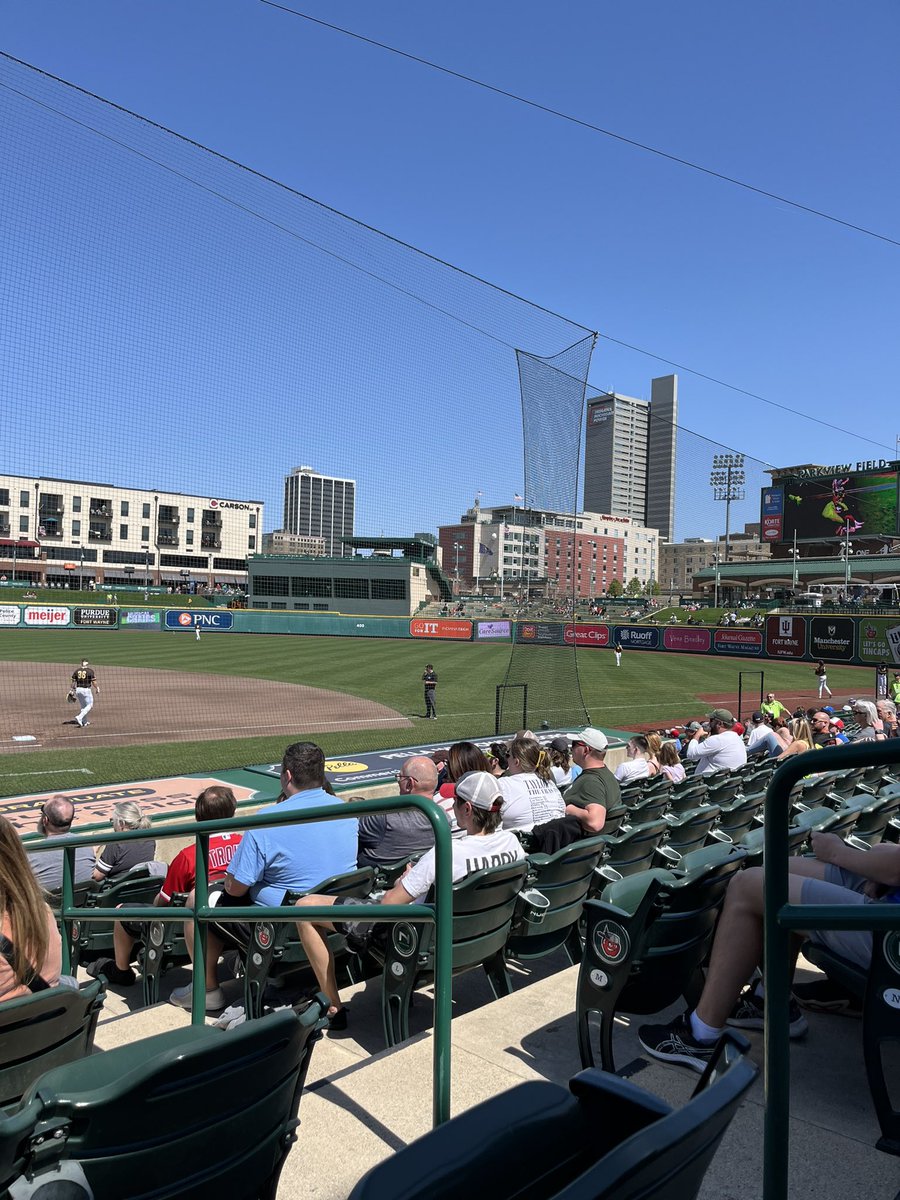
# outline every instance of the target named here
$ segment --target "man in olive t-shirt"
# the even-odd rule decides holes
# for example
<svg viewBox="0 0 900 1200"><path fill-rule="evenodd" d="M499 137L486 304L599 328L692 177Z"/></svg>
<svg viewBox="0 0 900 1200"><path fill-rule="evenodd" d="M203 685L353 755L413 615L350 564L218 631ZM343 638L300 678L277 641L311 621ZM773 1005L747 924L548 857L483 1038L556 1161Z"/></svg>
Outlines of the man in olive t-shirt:
<svg viewBox="0 0 900 1200"><path fill-rule="evenodd" d="M573 761L583 769L565 792L566 816L575 818L581 823L583 836L591 836L601 832L605 823L607 810L620 804L621 793L620 786L613 773L605 767L605 753L609 742L601 730L589 726L577 734L568 736L572 746Z"/></svg>

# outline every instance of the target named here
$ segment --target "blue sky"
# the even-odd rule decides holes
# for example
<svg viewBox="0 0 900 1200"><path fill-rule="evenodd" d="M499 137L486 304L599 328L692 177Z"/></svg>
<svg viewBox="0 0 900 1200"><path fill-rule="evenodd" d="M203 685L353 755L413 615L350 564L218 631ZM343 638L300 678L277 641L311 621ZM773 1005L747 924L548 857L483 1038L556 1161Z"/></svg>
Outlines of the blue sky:
<svg viewBox="0 0 900 1200"><path fill-rule="evenodd" d="M681 372L681 424L772 463L890 458L900 426L895 403L900 248L810 217L309 24L252 0L160 0L148 6L105 0L4 0L0 48L579 323L770 398L794 411L783 413ZM284 200L227 172L218 181L267 207L267 226L184 188L153 164L122 159L97 137L38 112L5 90L0 105L14 121L13 268L2 291L5 363L0 379L19 416L6 462L21 469L264 499L268 528L279 524L282 475L301 462L360 479L360 526L370 532L408 532L455 519L480 488L486 501L507 502L521 487L521 428L509 342L537 354L554 354L575 339L568 327L400 260L400 274L492 336L488 338L367 279L332 256L352 246L380 271L382 252L306 212L303 234L333 250L327 261L274 228ZM297 8L898 239L897 72L900 8L886 0L855 8L825 0L739 7L717 3L566 4L372 4L311 1ZM651 377L672 368L600 339L590 374L591 386L647 397ZM709 456L685 442L679 534L713 534L702 507ZM871 440L855 439L801 420L804 411Z"/></svg>

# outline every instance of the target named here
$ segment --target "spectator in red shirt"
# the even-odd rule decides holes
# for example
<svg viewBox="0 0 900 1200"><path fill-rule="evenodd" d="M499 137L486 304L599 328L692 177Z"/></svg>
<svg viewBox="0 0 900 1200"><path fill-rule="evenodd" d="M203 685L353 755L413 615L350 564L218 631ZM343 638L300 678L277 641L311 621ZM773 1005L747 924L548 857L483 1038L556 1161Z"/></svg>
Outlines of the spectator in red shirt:
<svg viewBox="0 0 900 1200"><path fill-rule="evenodd" d="M142 924L137 922L115 922L114 927L114 959L103 959L89 965L86 969L88 974L96 977L102 974L111 983L121 986L130 986L136 979L131 963L134 945L143 935ZM177 854L170 865L161 889L154 900L154 906L168 906L175 894L192 892L196 877L196 844L192 842ZM203 821L227 819L235 816L236 800L231 788L216 785L206 788L198 796L195 802L195 821ZM241 833L221 833L211 835L209 839L208 872L210 884L223 880L233 856L241 840ZM184 933L188 954L192 951L193 923L186 920Z"/></svg>

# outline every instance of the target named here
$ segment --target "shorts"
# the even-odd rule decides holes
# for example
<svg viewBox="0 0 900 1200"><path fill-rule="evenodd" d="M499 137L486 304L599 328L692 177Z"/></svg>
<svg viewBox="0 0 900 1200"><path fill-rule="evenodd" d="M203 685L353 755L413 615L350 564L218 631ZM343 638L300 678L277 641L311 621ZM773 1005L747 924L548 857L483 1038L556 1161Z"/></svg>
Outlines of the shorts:
<svg viewBox="0 0 900 1200"><path fill-rule="evenodd" d="M220 923L212 922L209 927L219 938L227 944L245 950L251 942L253 922L234 922ZM213 895L213 891L210 887L210 904L218 908L237 907L242 907L252 903L248 893L241 896L233 896L223 890L219 892L217 897Z"/></svg>
<svg viewBox="0 0 900 1200"><path fill-rule="evenodd" d="M846 904L861 905L871 902L862 892L866 879L842 868L826 864L826 879L803 878L800 901L804 904ZM867 930L815 930L809 932L809 940L815 944L821 945L844 958L867 970L871 962L872 950L872 932Z"/></svg>
<svg viewBox="0 0 900 1200"><path fill-rule="evenodd" d="M349 946L354 952L361 954L372 948L373 943L378 944L386 941L390 924L385 922L374 922L358 919L344 922L332 921L336 931L345 937ZM364 897L342 896L336 898L334 906L354 904L359 905L380 906L382 893Z"/></svg>

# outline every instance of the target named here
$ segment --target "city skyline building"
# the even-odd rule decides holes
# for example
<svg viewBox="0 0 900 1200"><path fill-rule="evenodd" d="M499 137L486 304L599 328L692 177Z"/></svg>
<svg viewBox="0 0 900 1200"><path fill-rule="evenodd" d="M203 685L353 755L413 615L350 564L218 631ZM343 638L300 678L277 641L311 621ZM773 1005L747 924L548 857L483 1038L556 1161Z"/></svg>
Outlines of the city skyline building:
<svg viewBox="0 0 900 1200"><path fill-rule="evenodd" d="M584 511L631 518L638 525L658 530L660 539L669 542L674 536L675 510L675 474L677 430L677 376L673 374L651 380L651 399L647 401L612 392L588 400L585 438Z"/></svg>
<svg viewBox="0 0 900 1200"><path fill-rule="evenodd" d="M284 505L282 529L284 533L300 537L324 539L324 552L326 556L342 556L345 552L344 543L355 534L355 513L356 481L322 474L309 466L301 466L293 469L284 479Z"/></svg>

